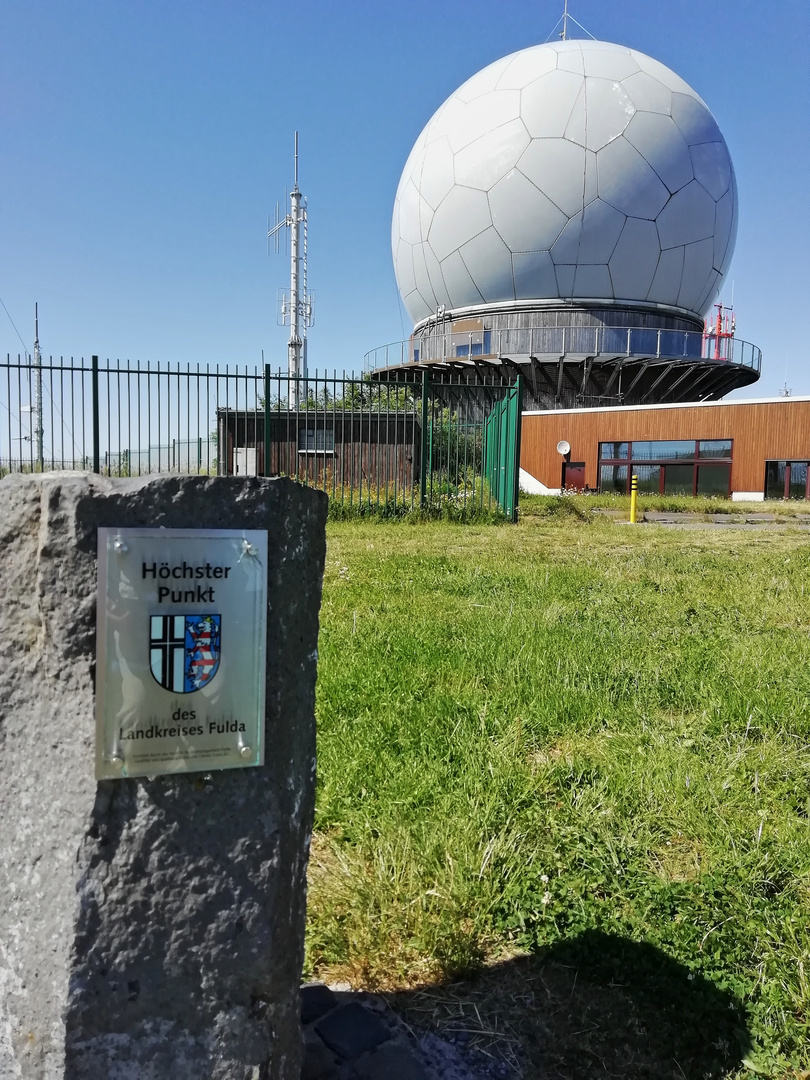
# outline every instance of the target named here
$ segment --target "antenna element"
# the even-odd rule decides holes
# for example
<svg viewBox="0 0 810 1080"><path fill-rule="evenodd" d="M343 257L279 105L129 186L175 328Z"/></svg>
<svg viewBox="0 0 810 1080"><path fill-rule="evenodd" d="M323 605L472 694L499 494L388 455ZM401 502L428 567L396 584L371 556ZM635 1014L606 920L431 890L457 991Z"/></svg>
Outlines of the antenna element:
<svg viewBox="0 0 810 1080"><path fill-rule="evenodd" d="M37 461L40 473L44 472L43 429L42 375L41 357L38 333L38 304L35 302L35 329L34 352L35 384L35 408L37 420L37 426L34 433L36 437L37 455Z"/></svg>

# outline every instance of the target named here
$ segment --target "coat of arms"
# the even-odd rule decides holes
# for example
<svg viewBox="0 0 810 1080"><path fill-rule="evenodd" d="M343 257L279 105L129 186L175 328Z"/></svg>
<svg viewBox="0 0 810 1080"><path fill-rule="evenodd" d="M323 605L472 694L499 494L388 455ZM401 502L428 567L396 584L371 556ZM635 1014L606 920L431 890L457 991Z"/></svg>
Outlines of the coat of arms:
<svg viewBox="0 0 810 1080"><path fill-rule="evenodd" d="M221 646L221 616L217 614L207 615L173 615L151 616L150 621L150 666L153 676L159 685L168 691L179 694L191 693L208 685L213 679L219 667Z"/></svg>

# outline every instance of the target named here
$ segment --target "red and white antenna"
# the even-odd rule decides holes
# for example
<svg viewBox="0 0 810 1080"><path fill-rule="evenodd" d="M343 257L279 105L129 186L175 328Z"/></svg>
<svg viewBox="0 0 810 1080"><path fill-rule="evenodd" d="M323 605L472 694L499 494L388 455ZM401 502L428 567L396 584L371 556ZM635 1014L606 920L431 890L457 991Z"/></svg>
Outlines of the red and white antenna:
<svg viewBox="0 0 810 1080"><path fill-rule="evenodd" d="M736 318L732 307L720 303L715 304L716 314L712 319L706 319L704 327L704 341L707 346L705 350L707 358L712 358L718 360L730 360L733 355L733 347L731 343L735 337L736 327Z"/></svg>

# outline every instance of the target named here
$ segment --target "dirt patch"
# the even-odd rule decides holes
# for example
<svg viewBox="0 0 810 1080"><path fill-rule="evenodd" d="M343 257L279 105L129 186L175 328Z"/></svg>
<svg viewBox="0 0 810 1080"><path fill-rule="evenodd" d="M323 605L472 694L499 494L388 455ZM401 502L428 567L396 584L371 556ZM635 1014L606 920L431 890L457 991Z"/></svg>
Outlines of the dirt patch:
<svg viewBox="0 0 810 1080"><path fill-rule="evenodd" d="M451 1045L461 1044L490 1062L492 1075L548 1080L596 1077L636 1080L705 1080L723 1077L740 1064L749 1046L737 1002L649 946L603 935L584 935L582 940L548 950L547 956L520 956L488 967L474 979L386 994L387 1002L415 1032L431 1031Z"/></svg>

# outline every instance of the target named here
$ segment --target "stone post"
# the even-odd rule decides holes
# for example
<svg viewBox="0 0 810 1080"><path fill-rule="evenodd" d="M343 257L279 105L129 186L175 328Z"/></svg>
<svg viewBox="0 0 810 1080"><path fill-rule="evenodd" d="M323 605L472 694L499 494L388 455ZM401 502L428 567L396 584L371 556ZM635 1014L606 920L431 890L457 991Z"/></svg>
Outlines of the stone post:
<svg viewBox="0 0 810 1080"><path fill-rule="evenodd" d="M0 662L0 1078L53 1080L299 1080L301 1053L298 989L303 957L306 867L314 801L315 759L314 698L319 607L325 551L326 496L285 479L165 477L114 480L89 474L7 476L0 484L0 620L4 650ZM96 598L96 533L99 526L268 530L268 607L265 766L96 782L93 771Z"/></svg>

